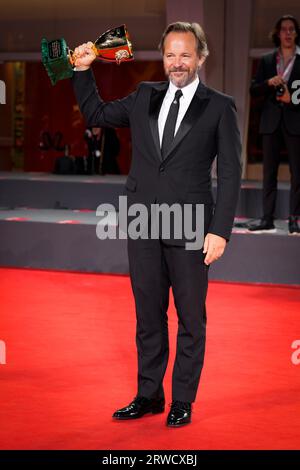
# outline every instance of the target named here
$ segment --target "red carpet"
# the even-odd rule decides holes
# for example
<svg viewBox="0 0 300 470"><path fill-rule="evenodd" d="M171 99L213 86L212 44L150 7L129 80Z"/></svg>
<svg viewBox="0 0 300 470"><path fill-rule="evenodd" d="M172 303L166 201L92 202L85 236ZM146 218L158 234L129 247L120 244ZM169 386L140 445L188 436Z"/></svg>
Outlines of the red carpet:
<svg viewBox="0 0 300 470"><path fill-rule="evenodd" d="M297 288L210 283L208 298L208 335L206 360L191 425L180 429L168 429L165 425L166 413L130 422L112 422L111 415L115 409L126 404L134 397L136 386L135 323L133 300L128 277L5 269L0 269L0 339L6 344L6 364L0 364L0 449L298 449L300 440L300 365L292 364L292 342L300 338L300 292ZM171 365L174 357L176 317L173 305L170 310L171 344ZM170 402L170 382L171 366L166 375L166 398Z"/></svg>

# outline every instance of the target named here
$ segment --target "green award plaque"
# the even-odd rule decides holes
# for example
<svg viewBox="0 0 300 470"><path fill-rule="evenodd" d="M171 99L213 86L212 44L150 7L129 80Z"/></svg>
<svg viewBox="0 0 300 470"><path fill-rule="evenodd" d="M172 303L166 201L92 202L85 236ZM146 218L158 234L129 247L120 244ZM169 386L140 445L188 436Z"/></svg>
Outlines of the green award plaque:
<svg viewBox="0 0 300 470"><path fill-rule="evenodd" d="M69 49L67 45L65 40L62 38L51 41L48 41L44 38L41 43L42 57L42 61L45 67L52 84L54 85L60 80L72 77L73 73L73 68L70 62L69 57Z"/></svg>

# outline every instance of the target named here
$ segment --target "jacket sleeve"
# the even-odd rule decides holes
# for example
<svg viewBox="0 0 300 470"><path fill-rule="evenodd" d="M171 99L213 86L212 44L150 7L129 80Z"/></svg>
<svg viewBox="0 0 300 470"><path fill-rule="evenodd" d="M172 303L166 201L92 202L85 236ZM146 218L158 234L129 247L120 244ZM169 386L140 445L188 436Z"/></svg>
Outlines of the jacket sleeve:
<svg viewBox="0 0 300 470"><path fill-rule="evenodd" d="M88 127L130 127L130 115L134 106L137 92L133 92L133 93L124 98L109 102L104 102L98 92L93 73L91 69L84 71L75 71L72 80L73 87L75 95L81 111Z"/></svg>
<svg viewBox="0 0 300 470"><path fill-rule="evenodd" d="M239 129L238 129L236 108L233 99L230 98L227 103L220 118L217 134L217 196L214 215L208 231L211 233L221 236L228 241L230 237L239 196L241 177L241 143Z"/></svg>

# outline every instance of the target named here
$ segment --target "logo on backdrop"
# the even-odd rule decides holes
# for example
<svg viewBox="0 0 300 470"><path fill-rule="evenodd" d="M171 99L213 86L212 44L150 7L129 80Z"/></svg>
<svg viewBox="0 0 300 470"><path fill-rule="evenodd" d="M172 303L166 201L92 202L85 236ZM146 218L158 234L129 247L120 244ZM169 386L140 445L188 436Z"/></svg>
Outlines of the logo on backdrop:
<svg viewBox="0 0 300 470"><path fill-rule="evenodd" d="M292 344L291 343L291 348L296 350L292 353L291 358L291 362L295 365L300 365L300 340L294 340Z"/></svg>
<svg viewBox="0 0 300 470"><path fill-rule="evenodd" d="M6 104L6 86L4 81L2 80L0 80L0 104Z"/></svg>
<svg viewBox="0 0 300 470"><path fill-rule="evenodd" d="M0 340L0 365L5 365L6 363L6 345L4 341L2 340Z"/></svg>

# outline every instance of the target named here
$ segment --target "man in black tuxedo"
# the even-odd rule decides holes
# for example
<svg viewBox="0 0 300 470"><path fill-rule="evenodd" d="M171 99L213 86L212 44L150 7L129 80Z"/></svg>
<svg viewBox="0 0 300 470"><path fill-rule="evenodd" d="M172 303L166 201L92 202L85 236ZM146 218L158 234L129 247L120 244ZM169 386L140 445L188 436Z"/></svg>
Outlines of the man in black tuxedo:
<svg viewBox="0 0 300 470"><path fill-rule="evenodd" d="M126 185L127 204L142 203L148 208L154 203L171 205L178 204L204 205L204 244L196 250L185 249L186 238L176 239L169 237L128 239L128 247L131 282L135 300L137 321L136 339L138 356L138 385L137 396L129 405L116 411L113 416L116 420L141 418L145 413L163 413L165 404L163 382L169 354L167 313L170 286L172 286L178 317L177 351L172 380L172 404L167 420L167 426L181 426L191 421L192 403L195 399L204 359L206 320L205 302L208 282L208 266L222 255L231 232L239 192L241 168L240 159L241 146L234 102L232 98L209 88L199 81L198 72L208 53L204 32L198 24L177 22L169 25L162 37L161 48L168 82L152 83L141 83L135 92L120 100L105 103L98 94L90 66L95 57L91 42L74 49L77 59L73 82L75 93L81 109L89 125L121 127L130 126L132 135L132 162ZM217 154L218 192L215 208L211 188L211 166Z"/></svg>
<svg viewBox="0 0 300 470"><path fill-rule="evenodd" d="M283 138L288 154L291 177L289 226L289 234L300 234L298 219L300 215L300 105L293 103L291 96L296 90L292 88L293 82L300 79L300 33L298 21L292 15L284 15L277 22L272 34L273 43L277 46L275 51L262 57L255 79L251 86L250 91L253 96L261 96L265 97L260 123L260 131L263 141L263 217L259 223L251 225L249 229L254 232L275 231L274 217L277 189L277 177L280 158L280 144Z"/></svg>

